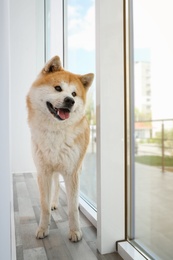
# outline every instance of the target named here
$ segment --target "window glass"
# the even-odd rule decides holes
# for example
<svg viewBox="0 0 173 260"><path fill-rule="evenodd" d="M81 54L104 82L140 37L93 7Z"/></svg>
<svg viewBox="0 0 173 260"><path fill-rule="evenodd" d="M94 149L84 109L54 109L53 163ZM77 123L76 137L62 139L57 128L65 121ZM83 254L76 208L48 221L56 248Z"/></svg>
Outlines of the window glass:
<svg viewBox="0 0 173 260"><path fill-rule="evenodd" d="M139 248L154 259L160 259L169 260L173 259L173 166L173 111L172 107L173 85L172 69L173 53L173 35L172 26L173 22L172 9L172 0L159 1L155 0L133 0L133 7L134 55L134 103L133 110L134 120L132 123L132 144L131 155L134 172L131 173L131 179L132 183L131 190L131 226L129 234L129 239Z"/></svg>
<svg viewBox="0 0 173 260"><path fill-rule="evenodd" d="M63 22L62 11L63 9L62 4L62 0L46 0L45 3L45 60L47 61L53 57L53 56L58 55L61 59L62 64L63 62Z"/></svg>
<svg viewBox="0 0 173 260"><path fill-rule="evenodd" d="M92 0L67 0L67 19L65 22L67 29L65 36L66 40L65 52L66 60L66 68L74 73L79 74L95 73L95 2ZM87 98L86 115L88 120L90 124L90 142L86 156L83 165L81 177L80 195L92 205L96 208L96 127L95 84L95 80L88 93Z"/></svg>

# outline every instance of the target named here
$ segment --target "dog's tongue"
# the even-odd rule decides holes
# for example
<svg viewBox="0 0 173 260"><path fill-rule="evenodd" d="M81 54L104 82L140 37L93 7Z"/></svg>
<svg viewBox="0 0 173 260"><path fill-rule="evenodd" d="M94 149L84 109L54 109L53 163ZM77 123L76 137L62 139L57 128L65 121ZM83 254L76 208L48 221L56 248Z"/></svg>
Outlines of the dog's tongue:
<svg viewBox="0 0 173 260"><path fill-rule="evenodd" d="M70 114L68 110L63 109L59 109L58 111L58 115L61 119L65 120L65 119L69 118L69 116Z"/></svg>

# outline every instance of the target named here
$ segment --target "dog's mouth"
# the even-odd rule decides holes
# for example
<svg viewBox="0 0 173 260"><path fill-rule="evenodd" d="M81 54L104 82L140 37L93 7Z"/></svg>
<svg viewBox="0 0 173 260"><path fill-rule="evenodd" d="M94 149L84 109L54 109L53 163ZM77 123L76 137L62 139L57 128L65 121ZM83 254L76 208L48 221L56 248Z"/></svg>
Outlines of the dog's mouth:
<svg viewBox="0 0 173 260"><path fill-rule="evenodd" d="M49 110L51 114L55 117L60 120L64 120L69 118L70 114L70 109L65 107L63 108L59 108L53 107L53 105L49 102L47 101L46 103Z"/></svg>

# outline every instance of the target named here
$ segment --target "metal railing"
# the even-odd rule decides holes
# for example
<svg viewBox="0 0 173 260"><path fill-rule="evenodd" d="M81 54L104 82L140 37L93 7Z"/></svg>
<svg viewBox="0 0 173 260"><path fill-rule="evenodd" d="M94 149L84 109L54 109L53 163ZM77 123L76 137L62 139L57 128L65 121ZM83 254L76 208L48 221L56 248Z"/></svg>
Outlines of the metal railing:
<svg viewBox="0 0 173 260"><path fill-rule="evenodd" d="M173 159L173 119L160 119L158 120L151 120L135 121L135 145L137 152L138 155L152 155L161 156L162 160L162 172L165 172L165 157L172 157Z"/></svg>

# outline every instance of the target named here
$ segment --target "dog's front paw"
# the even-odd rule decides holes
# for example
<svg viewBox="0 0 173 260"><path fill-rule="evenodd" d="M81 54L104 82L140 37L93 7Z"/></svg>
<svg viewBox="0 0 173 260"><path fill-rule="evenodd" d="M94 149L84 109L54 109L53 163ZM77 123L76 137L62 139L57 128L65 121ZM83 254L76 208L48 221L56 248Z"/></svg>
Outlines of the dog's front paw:
<svg viewBox="0 0 173 260"><path fill-rule="evenodd" d="M51 205L51 210L56 210L58 208L58 204L56 202L52 202Z"/></svg>
<svg viewBox="0 0 173 260"><path fill-rule="evenodd" d="M73 242L77 242L81 240L82 238L82 234L81 230L75 231L70 230L69 236L69 240L71 240Z"/></svg>
<svg viewBox="0 0 173 260"><path fill-rule="evenodd" d="M48 228L38 227L37 231L36 232L36 238L41 239L46 238L44 237L48 236L49 232L49 229Z"/></svg>

